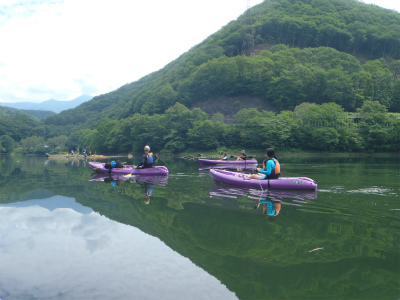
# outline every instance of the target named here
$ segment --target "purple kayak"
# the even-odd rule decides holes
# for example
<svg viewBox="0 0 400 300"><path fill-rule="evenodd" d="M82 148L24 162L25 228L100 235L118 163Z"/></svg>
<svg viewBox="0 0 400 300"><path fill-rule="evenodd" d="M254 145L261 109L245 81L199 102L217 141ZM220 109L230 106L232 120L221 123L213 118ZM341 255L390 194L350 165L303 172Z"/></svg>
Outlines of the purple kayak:
<svg viewBox="0 0 400 300"><path fill-rule="evenodd" d="M317 185L314 180L306 177L282 177L278 179L251 179L247 178L248 175L236 172L232 172L223 170L210 169L210 174L213 180L223 183L238 186L240 186L257 189L279 189L283 190L287 189L294 190L317 190Z"/></svg>
<svg viewBox="0 0 400 300"><path fill-rule="evenodd" d="M130 165L124 165L124 167L122 168L112 168L111 170L111 174L122 174L143 175L156 175L160 176L163 175L168 175L169 171L168 170L165 166L158 166L150 168L136 169L134 166ZM105 163L95 162L89 162L89 165L92 170L97 172L104 173L109 173L110 170L105 168Z"/></svg>
<svg viewBox="0 0 400 300"><path fill-rule="evenodd" d="M240 161L234 160L216 160L202 159L198 159L199 162L205 164L209 164L228 165L234 165L238 164L242 165L247 164L256 164L258 163L256 159L238 160Z"/></svg>
<svg viewBox="0 0 400 300"><path fill-rule="evenodd" d="M199 166L199 170L208 170L213 168L216 169L235 169L238 171L243 170L241 171L248 170L253 170L257 169L257 164L240 164L236 165L218 164L202 164Z"/></svg>

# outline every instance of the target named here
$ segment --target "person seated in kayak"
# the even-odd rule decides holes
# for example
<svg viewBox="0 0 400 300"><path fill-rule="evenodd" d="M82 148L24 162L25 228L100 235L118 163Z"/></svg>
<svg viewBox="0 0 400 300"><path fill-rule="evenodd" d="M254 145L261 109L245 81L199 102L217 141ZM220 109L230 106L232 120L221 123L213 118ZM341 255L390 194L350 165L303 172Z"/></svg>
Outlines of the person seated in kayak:
<svg viewBox="0 0 400 300"><path fill-rule="evenodd" d="M241 153L241 155L237 157L237 161L242 160L246 160L247 158L246 153L245 155L245 150L242 150Z"/></svg>
<svg viewBox="0 0 400 300"><path fill-rule="evenodd" d="M257 168L258 173L256 174L252 174L246 178L257 179L278 179L280 175L280 165L275 154L275 150L272 148L268 148L266 151L265 156L266 154L267 159L263 161L263 168Z"/></svg>
<svg viewBox="0 0 400 300"><path fill-rule="evenodd" d="M224 154L224 157L220 160L229 160L229 156L228 158L227 154Z"/></svg>
<svg viewBox="0 0 400 300"><path fill-rule="evenodd" d="M150 152L150 148L147 144L144 148L144 152L146 152L143 154L141 163L136 167L138 168L152 168L153 166L154 158L153 153Z"/></svg>

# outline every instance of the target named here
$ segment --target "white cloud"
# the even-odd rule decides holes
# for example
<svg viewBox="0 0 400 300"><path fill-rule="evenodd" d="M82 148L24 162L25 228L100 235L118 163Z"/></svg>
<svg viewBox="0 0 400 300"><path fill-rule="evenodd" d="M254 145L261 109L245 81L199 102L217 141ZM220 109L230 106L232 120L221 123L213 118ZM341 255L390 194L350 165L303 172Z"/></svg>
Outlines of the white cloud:
<svg viewBox="0 0 400 300"><path fill-rule="evenodd" d="M96 0L23 0L3 0L0 6L0 33L2 44L0 48L0 102L13 102L22 101L41 102L49 99L70 100L82 94L96 95L112 91L127 83L135 81L148 74L160 69L243 13L247 6L247 0L169 0L149 0L145 1L119 0L112 1ZM398 9L399 3L380 0L375 0L376 4ZM263 0L251 0L251 5L259 4Z"/></svg>
<svg viewBox="0 0 400 300"><path fill-rule="evenodd" d="M228 290L220 281L192 263L189 259L174 251L157 238L146 234L135 228L111 220L94 212L82 214L70 208L56 208L52 211L40 206L43 200L34 202L36 205L28 206L13 207L12 205L0 206L0 271L0 294L12 299L42 298L73 299L237 299L234 293ZM45 202L49 205L50 201Z"/></svg>

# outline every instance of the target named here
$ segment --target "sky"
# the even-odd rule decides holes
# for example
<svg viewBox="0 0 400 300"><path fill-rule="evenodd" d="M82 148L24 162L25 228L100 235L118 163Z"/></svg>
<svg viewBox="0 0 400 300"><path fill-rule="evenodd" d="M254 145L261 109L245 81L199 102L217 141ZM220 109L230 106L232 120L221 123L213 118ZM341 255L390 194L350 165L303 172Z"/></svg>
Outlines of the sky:
<svg viewBox="0 0 400 300"><path fill-rule="evenodd" d="M128 83L136 81L144 76L160 69L183 54L231 21L237 19L250 6L260 4L262 0L126 0L0 0L0 102L42 102L50 99L61 100L71 100L83 94L94 96L110 92ZM363 3L372 3L379 6L400 11L400 0L367 0Z"/></svg>

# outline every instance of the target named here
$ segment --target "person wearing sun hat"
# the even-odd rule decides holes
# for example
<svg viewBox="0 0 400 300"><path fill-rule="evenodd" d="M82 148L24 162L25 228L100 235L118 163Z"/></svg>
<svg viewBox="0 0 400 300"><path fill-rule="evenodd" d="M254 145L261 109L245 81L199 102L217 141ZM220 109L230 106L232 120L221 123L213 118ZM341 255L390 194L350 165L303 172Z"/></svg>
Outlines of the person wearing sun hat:
<svg viewBox="0 0 400 300"><path fill-rule="evenodd" d="M242 150L241 153L241 155L237 157L237 161L242 160L246 160L247 158L246 153L245 155L245 150Z"/></svg>

